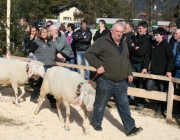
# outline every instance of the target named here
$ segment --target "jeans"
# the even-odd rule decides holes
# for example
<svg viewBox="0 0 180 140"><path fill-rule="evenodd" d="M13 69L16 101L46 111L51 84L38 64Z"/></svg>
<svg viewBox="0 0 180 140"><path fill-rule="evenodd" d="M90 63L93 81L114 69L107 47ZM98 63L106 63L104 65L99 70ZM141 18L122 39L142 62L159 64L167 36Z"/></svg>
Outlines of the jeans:
<svg viewBox="0 0 180 140"><path fill-rule="evenodd" d="M166 86L167 82L166 81L156 80L148 79L146 83L146 89L152 91L150 90L165 92L166 89L164 88L168 86L167 84Z"/></svg>
<svg viewBox="0 0 180 140"><path fill-rule="evenodd" d="M138 77L134 77L133 82L133 83L136 87L137 88L142 88L140 89L145 88L145 79L143 78ZM136 72L141 73L142 69L142 63L139 63L131 61L132 72ZM144 106L145 102L145 99L136 97L135 99L136 101L134 102L138 103L138 105Z"/></svg>
<svg viewBox="0 0 180 140"><path fill-rule="evenodd" d="M75 64L75 58L72 58L68 61L65 62L68 64ZM69 70L76 71L75 68L71 67L67 67Z"/></svg>
<svg viewBox="0 0 180 140"><path fill-rule="evenodd" d="M127 88L126 81L116 82L110 80L102 79L104 78L100 78L95 82L97 83L96 92L96 97L94 105L93 115L92 120L92 125L101 125L103 119L105 108L109 100L113 95L115 102L117 109L123 123L125 129L129 132L135 127L135 122L133 118L131 116L128 99L127 96Z"/></svg>
<svg viewBox="0 0 180 140"><path fill-rule="evenodd" d="M89 64L84 55L85 51L76 51L77 57L77 63L78 65L82 65L84 61L85 66L89 66ZM86 80L90 80L90 71L89 70L85 70L85 77L84 77ZM80 69L78 69L79 74L80 73Z"/></svg>

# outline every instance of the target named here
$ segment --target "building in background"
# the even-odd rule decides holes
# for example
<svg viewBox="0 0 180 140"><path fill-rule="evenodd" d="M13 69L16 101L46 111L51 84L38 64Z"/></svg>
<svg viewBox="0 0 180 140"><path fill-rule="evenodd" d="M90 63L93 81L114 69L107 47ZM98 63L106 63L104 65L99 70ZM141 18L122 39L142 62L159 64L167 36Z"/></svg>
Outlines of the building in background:
<svg viewBox="0 0 180 140"><path fill-rule="evenodd" d="M53 8L53 10L52 10L54 15L56 16L61 23L65 23L67 25L69 23L74 23L78 26L80 22L84 19L84 15L78 8L73 5L75 4L65 4L67 5L62 5L57 8Z"/></svg>

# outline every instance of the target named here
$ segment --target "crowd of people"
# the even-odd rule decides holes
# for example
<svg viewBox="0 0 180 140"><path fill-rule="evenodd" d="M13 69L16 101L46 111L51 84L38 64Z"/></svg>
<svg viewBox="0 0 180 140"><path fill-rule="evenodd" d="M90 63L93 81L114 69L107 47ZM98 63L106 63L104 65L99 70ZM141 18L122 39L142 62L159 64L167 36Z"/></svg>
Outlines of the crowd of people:
<svg viewBox="0 0 180 140"><path fill-rule="evenodd" d="M122 120L124 126L127 131L127 136L135 135L143 130L141 127L137 128L135 122L130 113L129 104L134 103L136 106L136 110L142 110L146 104L145 99L131 96L127 97L127 86L157 91L167 92L167 82L159 80L148 79L133 77L132 72L147 73L164 76L180 78L180 29L178 29L174 21L169 24L169 31L167 31L161 27L156 28L152 33L148 32L148 21L139 21L136 32L133 23L128 22L124 25L119 21L113 24L110 29L106 29L106 21L100 20L98 24L99 28L93 36L89 28L86 20L81 20L81 29L75 30L74 24L69 23L66 29L62 24L59 29L52 21L47 21L47 26L39 30L37 25L33 25L30 27L30 31L28 35L28 40L26 37L27 49L27 57L40 61L44 63L45 70L53 66L55 61L72 64L83 65L87 66L91 65L97 69L96 88L96 98L93 111L92 124L94 130L101 131L102 127L101 126L104 114L105 108L110 98L113 96L115 101L118 112ZM42 82L43 78L40 78L37 83L31 95L31 101L37 103L37 100ZM162 115L166 110L166 102L157 101L158 108L155 115ZM51 95L47 95L52 108L56 108L56 100ZM85 70L84 79L90 80L90 70ZM70 70L80 72L80 69L70 68ZM93 38L94 43L90 44ZM23 18L20 21L21 24Z"/></svg>

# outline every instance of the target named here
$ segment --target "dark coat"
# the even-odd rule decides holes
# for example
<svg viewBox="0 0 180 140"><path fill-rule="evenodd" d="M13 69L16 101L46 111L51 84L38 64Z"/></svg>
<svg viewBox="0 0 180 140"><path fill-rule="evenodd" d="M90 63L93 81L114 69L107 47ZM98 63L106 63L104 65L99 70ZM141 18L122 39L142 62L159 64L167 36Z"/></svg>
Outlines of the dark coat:
<svg viewBox="0 0 180 140"><path fill-rule="evenodd" d="M116 82L125 80L128 77L126 76L132 75L131 64L130 66L129 58L129 54L127 45L125 41L123 40L121 40L122 44L122 53L120 54L118 50L118 47L111 37L111 35L110 33L100 38L96 41L95 41L91 47L89 47L85 53L85 56L90 65L96 68L97 69L102 66L104 67L105 72L99 76L102 78L108 79Z"/></svg>
<svg viewBox="0 0 180 140"><path fill-rule="evenodd" d="M99 38L108 34L109 32L108 28L107 30L106 28L105 31L104 29L102 33L100 33L100 30L96 31L96 32L93 38L93 41L95 41Z"/></svg>
<svg viewBox="0 0 180 140"><path fill-rule="evenodd" d="M140 48L136 50L134 46L129 46L129 50L132 55L131 61L132 60L133 62L142 63L143 63L144 59L144 57L148 48L150 44L150 40L151 36L147 33L145 35L141 35L140 37L140 35L136 35L135 39L133 41L134 44Z"/></svg>
<svg viewBox="0 0 180 140"><path fill-rule="evenodd" d="M167 71L168 72L172 72L172 71L174 68L174 55L172 49L172 45L170 44L165 40L163 40L159 45L154 41L152 41L152 45L149 47L144 59L143 68L148 69L150 63L151 61L151 68L150 70L152 74L158 74L165 75Z"/></svg>
<svg viewBox="0 0 180 140"><path fill-rule="evenodd" d="M89 28L86 28L86 30L83 30L81 27L79 30L75 31L73 35L73 39L75 42L75 46L78 51L85 51L89 48L91 44L92 34ZM86 38L83 37L86 36Z"/></svg>

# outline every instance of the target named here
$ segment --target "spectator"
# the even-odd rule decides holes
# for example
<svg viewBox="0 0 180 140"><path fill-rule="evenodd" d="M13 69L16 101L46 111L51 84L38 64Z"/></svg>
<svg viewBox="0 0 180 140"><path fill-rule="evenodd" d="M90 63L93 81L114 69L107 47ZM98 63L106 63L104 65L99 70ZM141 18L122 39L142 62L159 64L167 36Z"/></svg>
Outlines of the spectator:
<svg viewBox="0 0 180 140"><path fill-rule="evenodd" d="M26 38L25 42L26 46L26 50L28 51L31 43L38 38L39 34L39 29L37 25L32 25L30 28L30 35Z"/></svg>
<svg viewBox="0 0 180 140"><path fill-rule="evenodd" d="M142 21L138 23L138 34L136 36L135 41L134 39L129 48L130 53L132 54L131 63L132 71L135 72L139 72L139 74L142 70L142 64L144 60L144 57L146 53L148 47L150 43L149 40L150 40L150 36L148 32L147 33L148 27L148 23L146 21ZM144 84L145 82L143 78L134 78L134 85L138 88L144 88ZM138 102L138 104L136 108L134 109L138 110L142 110L144 108L145 100L141 98L136 98L136 102Z"/></svg>
<svg viewBox="0 0 180 140"><path fill-rule="evenodd" d="M82 65L83 63L84 62L86 66L89 66L89 64L84 55L85 51L89 48L91 44L92 34L90 30L87 26L87 22L86 20L82 20L81 23L81 28L79 30L75 31L74 35L73 33L73 38L75 42L75 46L77 50L76 52L77 58L77 63L78 65ZM90 80L90 72L89 70L85 70L85 78L86 80ZM80 73L80 69L78 69L79 74Z"/></svg>
<svg viewBox="0 0 180 140"><path fill-rule="evenodd" d="M175 22L170 22L169 25L168 39L168 42L173 45L174 45L175 40L174 37L174 33L177 28L177 26Z"/></svg>
<svg viewBox="0 0 180 140"><path fill-rule="evenodd" d="M75 42L73 41L73 37L72 36L74 32L75 28L74 24L70 23L67 25L67 32L65 34L66 37L69 45L71 46L72 52L71 56L70 57L70 61L66 61L66 63L75 64L77 63L75 63L76 53ZM75 71L75 68L69 68L70 70Z"/></svg>
<svg viewBox="0 0 180 140"><path fill-rule="evenodd" d="M172 50L172 45L170 44L165 40L163 40L163 36L165 33L165 32L164 28L160 27L159 27L154 31L155 39L157 39L152 41L152 45L150 46L149 47L144 59L142 73L146 73L150 63L151 61L151 66L150 70L151 74L153 74L171 77L172 75L172 71L174 68L174 56ZM168 89L166 89L167 85L167 82L165 81L158 80L148 79L146 85L147 90L152 90L164 92ZM158 109L155 115L161 115L163 112L164 114L165 106L165 102L159 101Z"/></svg>
<svg viewBox="0 0 180 140"><path fill-rule="evenodd" d="M61 53L58 53L58 57L57 57L56 61L60 62L64 62L62 63L66 62L67 59L69 62L72 51L71 47L68 43L65 35L58 31L58 27L56 25L52 25L49 27L49 31L51 36L52 41L55 43L56 49Z"/></svg>
<svg viewBox="0 0 180 140"><path fill-rule="evenodd" d="M173 52L175 57L175 72L174 76L175 78L179 78L180 80L180 29L177 29L174 34L174 39L175 37L176 41L174 44Z"/></svg>
<svg viewBox="0 0 180 140"><path fill-rule="evenodd" d="M59 26L59 31L63 33L67 32L66 31L65 26L64 24L61 24L60 28Z"/></svg>
<svg viewBox="0 0 180 140"><path fill-rule="evenodd" d="M49 28L52 24L53 26L53 22L50 20L49 19L46 23L46 27Z"/></svg>
<svg viewBox="0 0 180 140"><path fill-rule="evenodd" d="M122 24L118 23L117 23L112 26L112 27L109 34L105 36L100 38L96 41L94 43L91 47L87 49L85 55L91 66L95 67L97 69L97 73L99 77L97 81L96 92L96 99L94 105L93 115L92 120L92 125L95 131L102 131L102 127L101 126L104 114L105 108L109 100L112 96L114 97L118 112L122 120L124 127L125 128L127 132L127 136L137 135L136 134L142 131L142 128L136 128L134 119L131 116L127 96L127 91L126 80L127 78L129 82L132 82L133 78L130 64L129 60L127 44L123 41L122 37L124 28Z"/></svg>
<svg viewBox="0 0 180 140"><path fill-rule="evenodd" d="M44 27L44 28L41 29L40 34L40 38L37 39L32 42L31 44L28 52L29 56L32 56L34 53L37 57L38 61L40 61L44 63L45 72L48 68L49 68L53 66L55 61L56 55L58 56L59 52L57 52L54 42L50 40L49 33L48 34L48 29ZM35 103L39 102L37 101L40 91L40 89L43 79L40 77L38 81L36 86L35 86L33 91L31 95L30 101L31 101ZM48 93L47 97L50 101L51 106L52 108L56 108L56 102L55 98L51 97Z"/></svg>
<svg viewBox="0 0 180 140"><path fill-rule="evenodd" d="M99 26L99 30L97 31L96 32L93 38L93 41L95 41L99 38L108 34L109 32L110 31L106 28L106 24L105 20L100 20L98 26Z"/></svg>
<svg viewBox="0 0 180 140"><path fill-rule="evenodd" d="M24 26L25 27L28 23L26 18L25 17L21 17L20 20L19 24L20 22L20 26Z"/></svg>
<svg viewBox="0 0 180 140"><path fill-rule="evenodd" d="M127 22L124 27L124 38L128 46L128 49L130 47L132 42L135 42L135 35L133 29L134 31L134 25L132 23L128 22ZM132 57L130 54L130 59Z"/></svg>

